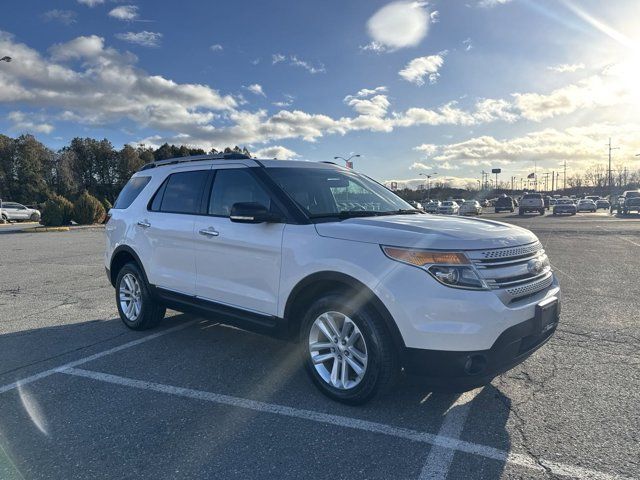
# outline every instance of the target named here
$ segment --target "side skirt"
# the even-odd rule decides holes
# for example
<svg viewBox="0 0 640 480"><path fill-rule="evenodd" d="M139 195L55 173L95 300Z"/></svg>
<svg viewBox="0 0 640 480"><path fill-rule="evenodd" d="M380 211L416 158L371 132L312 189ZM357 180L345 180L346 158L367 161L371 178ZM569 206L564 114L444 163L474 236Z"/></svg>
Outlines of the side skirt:
<svg viewBox="0 0 640 480"><path fill-rule="evenodd" d="M196 315L214 321L235 326L253 332L287 340L292 340L288 334L287 321L282 318L249 311L175 292L154 286L149 286L154 297L171 309Z"/></svg>

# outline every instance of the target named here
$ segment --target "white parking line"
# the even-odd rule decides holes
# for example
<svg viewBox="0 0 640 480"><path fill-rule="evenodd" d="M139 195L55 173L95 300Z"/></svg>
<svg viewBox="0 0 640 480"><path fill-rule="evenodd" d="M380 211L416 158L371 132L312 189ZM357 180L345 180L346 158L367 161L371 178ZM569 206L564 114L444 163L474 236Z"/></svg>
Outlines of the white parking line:
<svg viewBox="0 0 640 480"><path fill-rule="evenodd" d="M529 455L508 452L491 447L444 436L384 424L375 422L263 402L232 396L139 380L98 372L67 367L56 370L64 374L92 379L97 381L204 401L224 405L301 419L386 435L413 441L425 443L433 446L476 455L501 462L540 471L545 470ZM539 461L555 475L594 480L632 480L623 476L546 460Z"/></svg>
<svg viewBox="0 0 640 480"><path fill-rule="evenodd" d="M480 388L461 394L455 402L451 405L446 413L438 435L454 439L458 439L463 430L468 415L470 410L472 401L482 389ZM422 480L445 480L448 474L455 453L455 449L438 446L434 446L430 451L426 462L419 478Z"/></svg>
<svg viewBox="0 0 640 480"><path fill-rule="evenodd" d="M61 366L50 369L16 381L10 384L0 386L0 394L17 388L22 385L28 384L49 376L55 373L60 369L75 367L97 359L141 344L165 335L181 330L190 326L200 320L193 320L183 324L149 335L95 354L81 359L70 362Z"/></svg>

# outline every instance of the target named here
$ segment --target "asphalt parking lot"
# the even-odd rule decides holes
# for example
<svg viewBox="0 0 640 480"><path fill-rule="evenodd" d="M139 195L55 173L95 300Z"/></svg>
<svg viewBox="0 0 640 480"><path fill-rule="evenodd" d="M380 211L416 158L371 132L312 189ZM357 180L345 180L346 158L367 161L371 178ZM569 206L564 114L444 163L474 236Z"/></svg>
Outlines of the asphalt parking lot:
<svg viewBox="0 0 640 480"><path fill-rule="evenodd" d="M0 479L241 478L392 479L581 478L609 480L640 477L640 337L638 273L640 254L640 217L617 218L602 212L561 218L504 214L484 214L532 229L542 241L560 278L563 291L562 320L554 339L521 365L494 380L491 385L460 395L431 392L415 378L404 378L395 393L360 407L348 407L322 398L298 367L292 345L209 321L171 312L158 330L139 333L126 330L118 318L113 293L102 268L103 232L99 229L44 233L15 233L0 236Z"/></svg>

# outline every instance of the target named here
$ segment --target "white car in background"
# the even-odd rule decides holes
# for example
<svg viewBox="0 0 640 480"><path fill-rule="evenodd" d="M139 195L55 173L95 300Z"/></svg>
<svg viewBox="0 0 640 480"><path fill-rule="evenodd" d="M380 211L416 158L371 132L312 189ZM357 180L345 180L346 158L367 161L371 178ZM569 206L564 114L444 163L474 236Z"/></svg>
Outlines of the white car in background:
<svg viewBox="0 0 640 480"><path fill-rule="evenodd" d="M467 200L460 206L459 211L459 215L482 215L482 207L478 201L474 200Z"/></svg>
<svg viewBox="0 0 640 480"><path fill-rule="evenodd" d="M451 215L457 215L459 211L459 204L454 201L445 201L441 203L441 204L438 208L438 214Z"/></svg>
<svg viewBox="0 0 640 480"><path fill-rule="evenodd" d="M579 200L576 207L578 213L583 211L595 213L597 209L597 205L596 204L593 200L589 199L583 199Z"/></svg>
<svg viewBox="0 0 640 480"><path fill-rule="evenodd" d="M41 215L39 210L33 209L25 206L16 202L0 202L0 211L1 219L5 221L39 221Z"/></svg>

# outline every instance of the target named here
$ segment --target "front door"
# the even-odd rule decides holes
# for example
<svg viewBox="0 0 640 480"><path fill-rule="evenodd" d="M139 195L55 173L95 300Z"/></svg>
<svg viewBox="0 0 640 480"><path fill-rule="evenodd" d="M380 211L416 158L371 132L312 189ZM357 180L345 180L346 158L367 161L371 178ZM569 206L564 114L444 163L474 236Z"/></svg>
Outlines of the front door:
<svg viewBox="0 0 640 480"><path fill-rule="evenodd" d="M275 207L266 189L248 167L234 165L226 167L213 167L215 172L205 215L197 217L195 226L196 264L197 275L196 292L198 297L223 304L263 314L276 315L281 263L281 254L284 223L268 223L252 224L231 222L229 215L232 205L238 202L258 202L273 210Z"/></svg>

